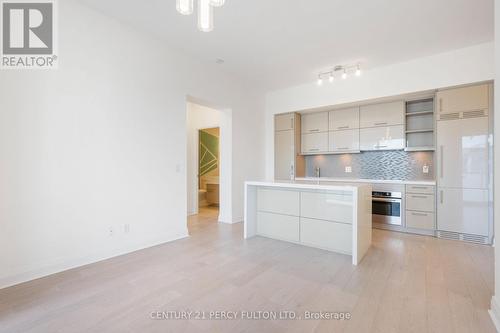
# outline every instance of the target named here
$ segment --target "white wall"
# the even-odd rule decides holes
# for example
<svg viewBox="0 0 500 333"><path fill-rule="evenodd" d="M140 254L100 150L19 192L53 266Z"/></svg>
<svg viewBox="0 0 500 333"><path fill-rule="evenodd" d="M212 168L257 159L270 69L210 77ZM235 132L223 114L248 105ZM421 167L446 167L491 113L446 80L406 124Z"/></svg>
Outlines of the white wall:
<svg viewBox="0 0 500 333"><path fill-rule="evenodd" d="M491 316L498 330L500 331L500 301L498 298L500 294L500 238L497 236L500 229L500 150L500 127L500 117L496 113L494 116L494 131L495 135L494 140L494 153L495 157L494 180L494 211L496 212L494 216L495 222L495 251L494 255L495 267L495 294L492 299L491 304ZM496 106L500 105L500 30L500 0L495 0L495 62L496 70L495 93L495 104Z"/></svg>
<svg viewBox="0 0 500 333"><path fill-rule="evenodd" d="M194 103L188 102L187 107L187 180L187 215L198 214L198 177L199 135L198 131L201 129L219 127L221 123L220 119L221 117L220 111ZM221 178L225 176L219 172L219 177ZM220 157L222 160L222 151ZM221 199L220 201L226 201Z"/></svg>
<svg viewBox="0 0 500 333"><path fill-rule="evenodd" d="M65 269L186 236L186 97L193 96L228 108L232 130L231 175L233 200L225 220L238 221L243 215L243 179L260 179L263 174L262 155L263 147L262 130L264 103L263 95L248 88L237 80L221 72L220 67L199 63L164 47L163 43L71 0L59 1L59 69L52 71L1 71L0 79L0 287L6 286ZM124 224L130 224L130 233L124 233ZM112 226L113 236L108 235Z"/></svg>
<svg viewBox="0 0 500 333"><path fill-rule="evenodd" d="M289 112L380 98L464 84L494 79L494 43L487 43L466 48L400 63L365 71L361 77L352 77L345 80L337 80L330 85L327 81L320 88L315 84L315 76L311 76L311 82L301 85L268 93L266 97L266 178L271 179L273 175L274 162L273 155L273 116L277 113Z"/></svg>

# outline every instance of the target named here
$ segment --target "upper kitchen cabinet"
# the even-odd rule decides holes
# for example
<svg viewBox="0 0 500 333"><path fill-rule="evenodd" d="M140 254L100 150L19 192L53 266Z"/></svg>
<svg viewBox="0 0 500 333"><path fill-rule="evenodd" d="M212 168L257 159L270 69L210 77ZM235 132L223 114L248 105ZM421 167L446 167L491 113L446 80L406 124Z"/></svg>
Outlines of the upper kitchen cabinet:
<svg viewBox="0 0 500 333"><path fill-rule="evenodd" d="M329 131L328 130L328 112L321 112L317 113L303 114L301 117L301 122L302 134L325 132Z"/></svg>
<svg viewBox="0 0 500 333"><path fill-rule="evenodd" d="M387 126L399 125L403 125L405 120L405 101L397 101L396 102L384 103L362 106L360 108L360 127L365 128Z"/></svg>
<svg viewBox="0 0 500 333"><path fill-rule="evenodd" d="M335 110L329 112L329 130L332 131L344 130L353 129L359 129L359 122L360 118L359 113L359 107L353 107L355 108L350 108Z"/></svg>
<svg viewBox="0 0 500 333"><path fill-rule="evenodd" d="M465 112L483 112L487 113L489 106L489 84L479 85L459 88L444 90L437 93L437 105L438 115Z"/></svg>
<svg viewBox="0 0 500 333"><path fill-rule="evenodd" d="M295 125L295 117L296 117L294 113L289 113L285 114L280 114L275 116L275 131L280 131L293 130Z"/></svg>
<svg viewBox="0 0 500 333"><path fill-rule="evenodd" d="M360 131L359 129L347 129L349 130L333 131L329 131L329 151L335 153L359 153L360 147L360 143L359 139Z"/></svg>
<svg viewBox="0 0 500 333"><path fill-rule="evenodd" d="M313 154L328 153L328 132L321 132L319 133L302 134L301 139L301 150L302 154Z"/></svg>
<svg viewBox="0 0 500 333"><path fill-rule="evenodd" d="M397 150L404 149L404 138L405 134L403 125L398 125L396 126L389 126L381 127L365 128L360 130L360 151L386 150Z"/></svg>

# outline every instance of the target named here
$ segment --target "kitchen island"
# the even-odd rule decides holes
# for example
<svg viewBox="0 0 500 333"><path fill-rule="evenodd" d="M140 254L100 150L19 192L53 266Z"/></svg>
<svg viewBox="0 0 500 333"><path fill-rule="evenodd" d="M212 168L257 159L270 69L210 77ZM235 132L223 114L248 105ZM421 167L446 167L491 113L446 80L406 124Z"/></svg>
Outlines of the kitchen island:
<svg viewBox="0 0 500 333"><path fill-rule="evenodd" d="M252 182L245 182L245 205L244 238L250 238L256 236L261 236L351 255L353 265L357 265L362 259L370 247L372 238L372 189L370 185L364 184L344 186L340 185L328 185L306 184L298 182Z"/></svg>

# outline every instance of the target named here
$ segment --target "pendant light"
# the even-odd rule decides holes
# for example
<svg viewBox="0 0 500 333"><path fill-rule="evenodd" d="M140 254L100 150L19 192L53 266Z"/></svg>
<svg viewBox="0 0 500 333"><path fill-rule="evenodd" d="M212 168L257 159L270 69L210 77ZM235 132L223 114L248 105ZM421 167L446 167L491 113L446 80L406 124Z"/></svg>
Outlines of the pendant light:
<svg viewBox="0 0 500 333"><path fill-rule="evenodd" d="M183 15L191 15L193 12L193 4L194 0L176 0L176 8L179 13Z"/></svg>
<svg viewBox="0 0 500 333"><path fill-rule="evenodd" d="M209 32L213 30L213 7L210 2L212 1L210 0L199 0L198 5L198 29L203 32Z"/></svg>
<svg viewBox="0 0 500 333"><path fill-rule="evenodd" d="M224 5L225 1L226 0L210 0L210 5L214 7L222 7Z"/></svg>

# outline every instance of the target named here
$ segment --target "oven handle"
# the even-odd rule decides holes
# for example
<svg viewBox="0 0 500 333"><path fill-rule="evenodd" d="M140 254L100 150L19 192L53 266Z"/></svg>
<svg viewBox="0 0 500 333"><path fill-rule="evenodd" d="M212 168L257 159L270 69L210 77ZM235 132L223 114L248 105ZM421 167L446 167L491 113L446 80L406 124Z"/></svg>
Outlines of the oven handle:
<svg viewBox="0 0 500 333"><path fill-rule="evenodd" d="M401 199L393 199L377 198L372 198L372 201L383 202L392 202L399 203L403 200Z"/></svg>

